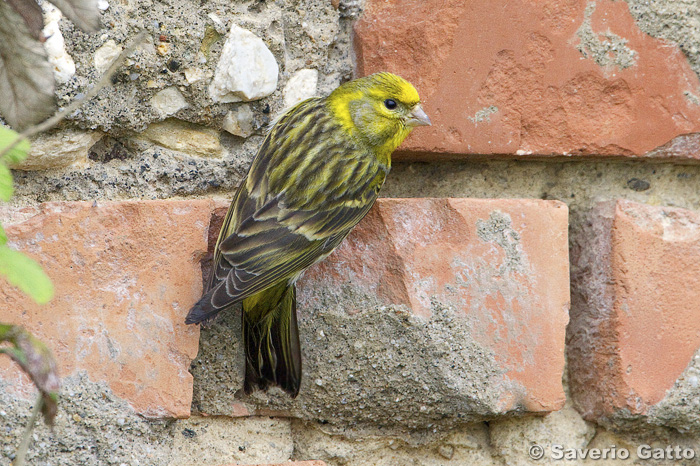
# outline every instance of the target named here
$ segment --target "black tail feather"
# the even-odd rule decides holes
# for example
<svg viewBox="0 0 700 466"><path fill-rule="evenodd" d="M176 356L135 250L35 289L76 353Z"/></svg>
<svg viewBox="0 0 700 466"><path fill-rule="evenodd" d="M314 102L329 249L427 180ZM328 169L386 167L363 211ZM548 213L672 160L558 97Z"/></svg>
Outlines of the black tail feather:
<svg viewBox="0 0 700 466"><path fill-rule="evenodd" d="M269 386L278 385L293 397L298 396L301 380L301 356L296 313L296 295L295 286L284 283L265 291L243 301L243 313L242 324L244 345L246 356L246 364L244 386L245 393L249 394L258 389L266 390Z"/></svg>

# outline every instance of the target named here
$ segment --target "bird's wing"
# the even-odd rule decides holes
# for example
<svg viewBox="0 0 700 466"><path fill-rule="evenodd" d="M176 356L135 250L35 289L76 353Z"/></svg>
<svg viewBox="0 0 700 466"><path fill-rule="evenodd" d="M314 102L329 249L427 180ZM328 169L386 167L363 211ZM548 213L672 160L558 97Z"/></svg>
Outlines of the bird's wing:
<svg viewBox="0 0 700 466"><path fill-rule="evenodd" d="M238 188L226 215L219 234L215 248L213 273L211 273L205 291L209 291L216 286L225 278L230 267L223 261L220 246L224 240L230 236L235 235L240 224L251 217L269 201L268 181L269 177L268 168L280 162L291 149L292 132L298 127L315 121L311 118L312 113L317 113L322 103L322 99L307 99L279 117L264 140L253 161L246 177Z"/></svg>
<svg viewBox="0 0 700 466"><path fill-rule="evenodd" d="M338 246L356 223L364 217L376 198L376 192L362 206L355 203L350 205L336 204L326 209L313 212L303 211L292 212L279 206L279 201L272 202L256 216L251 217L242 223L237 231L224 239L219 246L219 259L212 274L211 287L189 313L186 322L195 323L208 319L220 311L285 279L290 279L331 252Z"/></svg>
<svg viewBox="0 0 700 466"><path fill-rule="evenodd" d="M317 127L323 129L324 119L313 120L303 134L287 134L304 126L282 119L282 129L268 135L251 167L247 178L236 194L223 225L215 253L215 263L208 290L188 315L188 322L198 322L282 280L293 278L306 268L324 257L337 247L353 227L362 219L373 204L387 173L369 158L353 153L352 148L322 136ZM298 143L293 147L287 143L293 135ZM302 149L308 151L304 155L297 152Z"/></svg>
<svg viewBox="0 0 700 466"><path fill-rule="evenodd" d="M211 303L213 307L222 308L239 301L266 288L279 281L293 277L335 249L350 231L365 215L376 199L376 192L372 189L360 204L356 199L332 202L324 208L311 211L283 207L283 202L277 197L240 224L236 232L224 239L220 245L221 260L217 265L215 272L218 283L211 291Z"/></svg>

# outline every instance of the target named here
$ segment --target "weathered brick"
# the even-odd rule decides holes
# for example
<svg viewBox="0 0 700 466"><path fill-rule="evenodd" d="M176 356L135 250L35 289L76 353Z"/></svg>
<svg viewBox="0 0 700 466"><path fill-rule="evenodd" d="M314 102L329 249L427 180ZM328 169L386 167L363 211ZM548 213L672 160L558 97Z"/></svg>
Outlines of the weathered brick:
<svg viewBox="0 0 700 466"><path fill-rule="evenodd" d="M48 344L57 358L61 375L65 376L85 370L91 380L107 382L115 394L125 399L141 414L152 417L188 417L190 410L192 391L192 377L188 372L190 362L197 353L199 328L184 325L184 317L192 303L200 296L202 287L200 261L206 250L211 201L134 201L93 204L85 202L48 203L24 212L29 218L6 227L10 245L25 252L40 262L54 283L56 295L48 305L40 306L6 283L0 289L0 298L5 304L0 311L0 321L23 325ZM31 384L3 357L0 361L0 377L26 389Z"/></svg>
<svg viewBox="0 0 700 466"><path fill-rule="evenodd" d="M571 388L576 404L586 419L604 422L623 422L645 420L654 424L673 425L678 422L683 429L700 428L697 406L686 400L697 400L699 394L696 356L700 344L700 213L679 208L657 207L622 200L600 204L594 209L572 248L572 271L573 301L567 348Z"/></svg>
<svg viewBox="0 0 700 466"><path fill-rule="evenodd" d="M492 417L516 411L542 413L559 409L565 401L561 381L564 364L564 339L569 300L567 227L568 211L562 202L533 200L417 199L381 199L334 254L308 271L298 285L298 313L304 360L304 376L300 395L295 401L277 392L241 398L233 395L241 385L242 354L238 311L224 317L222 322L202 332L201 354L194 363L196 405L207 414L228 414L243 401L252 414L268 410L304 418L357 424L419 426Z"/></svg>
<svg viewBox="0 0 700 466"><path fill-rule="evenodd" d="M414 83L421 94L434 126L414 132L403 146L404 156L428 158L450 154L507 154L511 156L642 156L682 134L700 131L700 107L695 96L700 83L679 47L641 32L625 2L574 0L493 0L488 2L451 0L412 0L400 1L368 0L363 16L355 25L358 74L363 75L382 70L396 72ZM654 157L679 157L669 150L649 153ZM698 150L679 156L698 161Z"/></svg>

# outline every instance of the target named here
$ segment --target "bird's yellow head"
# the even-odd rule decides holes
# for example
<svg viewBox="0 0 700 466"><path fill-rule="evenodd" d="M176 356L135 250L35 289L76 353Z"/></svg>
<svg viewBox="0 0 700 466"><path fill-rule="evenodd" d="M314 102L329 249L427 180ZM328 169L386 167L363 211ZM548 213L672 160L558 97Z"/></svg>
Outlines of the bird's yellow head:
<svg viewBox="0 0 700 466"><path fill-rule="evenodd" d="M348 82L340 86L328 96L328 104L334 115L348 132L359 138L373 149L379 158L389 160L390 155L416 126L430 125L430 121L420 105L420 98L415 88L406 80L390 73L382 72Z"/></svg>

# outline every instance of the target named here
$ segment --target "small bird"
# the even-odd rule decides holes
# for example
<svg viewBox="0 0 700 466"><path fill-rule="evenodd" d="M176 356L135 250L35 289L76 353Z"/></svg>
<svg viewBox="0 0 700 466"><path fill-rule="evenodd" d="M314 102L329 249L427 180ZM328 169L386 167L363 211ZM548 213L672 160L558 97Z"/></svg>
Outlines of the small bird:
<svg viewBox="0 0 700 466"><path fill-rule="evenodd" d="M430 120L421 107L418 93L409 82L393 74L382 72L345 83L324 98L311 98L301 102L282 115L271 128L253 161L246 178L238 188L221 228L214 254L214 263L204 295L191 309L186 318L186 324L200 323L240 302L242 306L242 331L246 358L244 390L248 395L257 388L264 390L273 385L279 386L294 398L300 390L302 365L296 313L296 281L307 268L329 255L372 207L391 167L391 154L416 126L431 125Z"/></svg>

